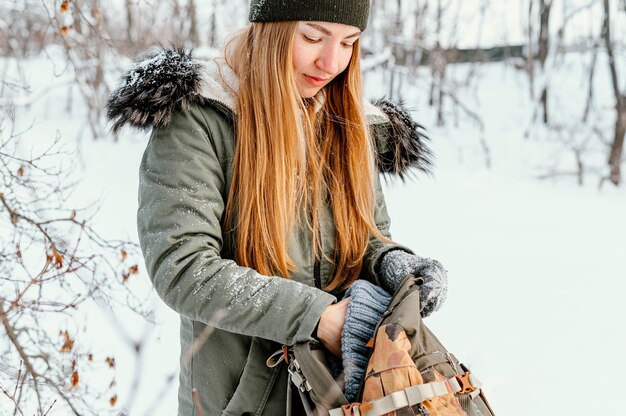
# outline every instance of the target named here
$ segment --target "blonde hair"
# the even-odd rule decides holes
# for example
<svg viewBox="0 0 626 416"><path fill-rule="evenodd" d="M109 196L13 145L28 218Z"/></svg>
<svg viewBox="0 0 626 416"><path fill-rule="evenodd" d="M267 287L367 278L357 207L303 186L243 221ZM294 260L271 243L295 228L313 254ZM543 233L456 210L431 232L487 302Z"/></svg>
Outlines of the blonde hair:
<svg viewBox="0 0 626 416"><path fill-rule="evenodd" d="M261 274L287 276L297 268L287 252L296 227L307 226L312 233L315 253L322 253L319 225L319 211L325 200L330 201L336 228L335 243L332 276L324 290L348 287L359 276L370 235L386 240L377 229L374 218L375 203L373 154L362 109L362 100L359 43L355 43L351 60L346 70L326 87L326 98L318 112L311 101L300 97L293 69L292 51L297 22L256 22L232 39L226 46L225 55L227 62L239 77L236 123L236 142L232 180L226 210L225 225L236 227L235 260L241 265L254 268Z"/></svg>

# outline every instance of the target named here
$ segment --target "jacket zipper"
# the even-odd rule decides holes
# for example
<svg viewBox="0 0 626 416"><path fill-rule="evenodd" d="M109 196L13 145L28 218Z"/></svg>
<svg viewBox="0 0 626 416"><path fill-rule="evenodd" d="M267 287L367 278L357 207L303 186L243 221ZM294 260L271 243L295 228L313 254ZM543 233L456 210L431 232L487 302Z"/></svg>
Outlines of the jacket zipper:
<svg viewBox="0 0 626 416"><path fill-rule="evenodd" d="M321 265L316 253L316 256L314 264L314 278L315 286L316 288L321 289L321 274L320 269Z"/></svg>
<svg viewBox="0 0 626 416"><path fill-rule="evenodd" d="M316 288L321 289L321 259L323 251L323 248L320 247L322 253L319 252L318 247L314 245L314 262L313 273L314 283ZM317 235L319 239L321 247L322 237L321 222L318 217L318 226Z"/></svg>
<svg viewBox="0 0 626 416"><path fill-rule="evenodd" d="M314 252L314 273L314 283L316 288L321 289L321 254L316 246ZM318 228L318 237L321 245L322 238L321 233L321 228Z"/></svg>

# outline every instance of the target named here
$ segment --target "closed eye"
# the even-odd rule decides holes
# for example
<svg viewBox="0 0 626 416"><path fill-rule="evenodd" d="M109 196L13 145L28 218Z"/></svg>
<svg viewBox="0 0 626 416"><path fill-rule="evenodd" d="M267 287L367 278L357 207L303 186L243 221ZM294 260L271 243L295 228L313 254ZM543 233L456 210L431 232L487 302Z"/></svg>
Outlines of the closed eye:
<svg viewBox="0 0 626 416"><path fill-rule="evenodd" d="M305 40L306 41L310 43L317 43L322 39L316 38L312 38L306 35L302 35Z"/></svg>

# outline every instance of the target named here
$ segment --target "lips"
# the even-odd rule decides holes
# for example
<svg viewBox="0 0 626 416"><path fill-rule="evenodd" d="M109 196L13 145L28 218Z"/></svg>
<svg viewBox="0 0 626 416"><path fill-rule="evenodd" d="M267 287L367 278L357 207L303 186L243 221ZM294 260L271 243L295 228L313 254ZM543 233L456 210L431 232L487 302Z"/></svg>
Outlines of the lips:
<svg viewBox="0 0 626 416"><path fill-rule="evenodd" d="M330 80L329 78L321 78L308 75L304 74L304 77L308 83L312 85L312 86L319 87L326 85Z"/></svg>

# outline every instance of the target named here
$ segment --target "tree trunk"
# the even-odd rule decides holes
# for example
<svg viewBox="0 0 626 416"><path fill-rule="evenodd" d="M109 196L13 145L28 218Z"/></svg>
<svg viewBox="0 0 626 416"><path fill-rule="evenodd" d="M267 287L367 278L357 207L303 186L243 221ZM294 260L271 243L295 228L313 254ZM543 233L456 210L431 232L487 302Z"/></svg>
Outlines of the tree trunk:
<svg viewBox="0 0 626 416"><path fill-rule="evenodd" d="M535 94L535 79L534 38L533 23L534 19L533 16L533 12L534 0L530 0L528 10L528 36L527 43L528 47L526 61L529 78L530 96L532 100L534 100Z"/></svg>
<svg viewBox="0 0 626 416"><path fill-rule="evenodd" d="M445 123L443 109L444 92L445 72L447 63L446 60L445 52L441 46L440 41L442 36L443 16L443 8L441 0L438 0L437 4L436 27L436 43L434 48L431 52L430 62L432 73L432 81L430 89L429 105L437 104L437 125L442 127Z"/></svg>
<svg viewBox="0 0 626 416"><path fill-rule="evenodd" d="M545 65L548 56L550 44L549 22L551 9L552 5L552 1L540 0L540 8L539 12L540 22L540 29L538 43L538 55L537 57L540 63L542 71L544 75L542 78L545 80ZM546 125L549 121L548 104L548 86L545 82L541 87L541 94L540 98L543 110L543 120Z"/></svg>
<svg viewBox="0 0 626 416"><path fill-rule="evenodd" d="M396 29L399 35L401 35L403 31L402 24L403 20L402 7L402 0L397 0L397 4L396 25Z"/></svg>
<svg viewBox="0 0 626 416"><path fill-rule="evenodd" d="M597 59L598 54L597 47L594 45L592 60L589 71L589 86L587 95L587 99L582 119L583 123L587 123L592 106L593 102L594 92L594 87L593 82L594 78Z"/></svg>
<svg viewBox="0 0 626 416"><path fill-rule="evenodd" d="M552 1L546 2L546 0L540 0L540 8L539 12L540 16L540 29L538 43L538 55L537 57L542 66L545 64L549 49L550 43L549 23L550 13L552 5Z"/></svg>
<svg viewBox="0 0 626 416"><path fill-rule="evenodd" d="M217 11L217 0L212 0L212 5L213 5L210 18L210 22L209 37L208 42L209 40L209 46L215 46L217 34L217 27L216 29L217 21L216 17Z"/></svg>
<svg viewBox="0 0 626 416"><path fill-rule="evenodd" d="M610 170L609 180L616 186L620 184L621 180L621 166L624 142L624 138L626 134L626 109L622 107L615 124L615 133L608 162ZM626 96L621 98L626 99Z"/></svg>
<svg viewBox="0 0 626 416"><path fill-rule="evenodd" d="M548 105L548 89L546 84L542 89L541 95L540 99L543 111L543 120L544 124L548 124L549 120Z"/></svg>
<svg viewBox="0 0 626 416"><path fill-rule="evenodd" d="M182 17L182 9L180 4L180 0L174 0L173 3L172 16L173 14L173 21L176 22L175 25L180 25L181 28L184 23ZM174 43L178 45L183 44L184 39L184 35L178 30L173 33L172 36Z"/></svg>
<svg viewBox="0 0 626 416"><path fill-rule="evenodd" d="M603 0L604 6L604 17L602 35L606 45L613 89L616 102L615 105L616 116L614 136L608 161L609 171L609 180L616 186L620 184L621 180L621 165L624 142L624 137L626 133L626 95L620 91L614 53L614 46L611 39L610 24L610 11L609 0Z"/></svg>
<svg viewBox="0 0 626 416"><path fill-rule="evenodd" d="M132 5L132 0L126 0L125 3L126 9L127 31L127 38L129 42L133 42L134 40L134 35L133 37L134 29L134 23Z"/></svg>
<svg viewBox="0 0 626 416"><path fill-rule="evenodd" d="M200 46L200 39L198 31L197 22L197 17L196 8L194 0L188 0L188 6L187 15L190 21L189 37L194 47Z"/></svg>

